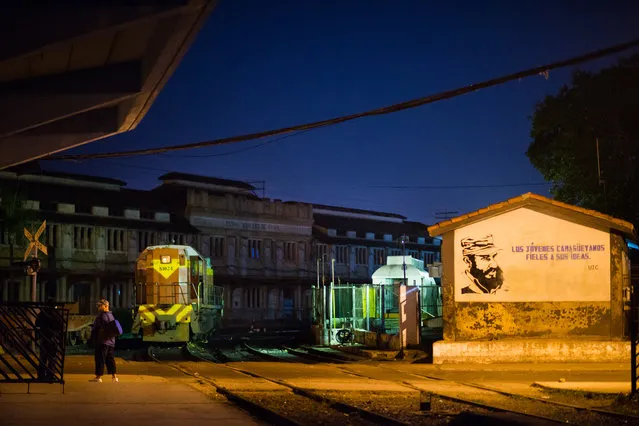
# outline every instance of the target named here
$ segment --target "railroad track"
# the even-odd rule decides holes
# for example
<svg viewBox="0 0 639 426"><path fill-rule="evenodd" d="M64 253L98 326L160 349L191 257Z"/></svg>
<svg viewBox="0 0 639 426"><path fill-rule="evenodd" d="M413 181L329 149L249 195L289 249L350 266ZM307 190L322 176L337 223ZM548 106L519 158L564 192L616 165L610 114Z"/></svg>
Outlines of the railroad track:
<svg viewBox="0 0 639 426"><path fill-rule="evenodd" d="M450 402L493 412L509 413L549 424L559 423L581 425L622 425L639 424L639 417L614 412L602 409L578 406L504 391L483 385L445 379L437 376L403 372L387 366L379 366L384 369L391 370L401 376L400 380L392 380L411 390L420 392L420 395L431 395ZM368 424L406 424L379 414L300 388L285 382L230 365L222 364L223 366L239 373L270 382L288 389L295 395L318 403L317 409L328 408L351 416L356 415ZM286 347L282 350L265 352L247 345L245 345L247 353L263 359L280 362L284 360L289 362L297 357L313 363L334 361L334 359L327 361L318 354ZM182 352L184 359L220 363L225 362L216 356L189 344L188 350ZM241 395L229 393L227 389L219 388L211 379L199 377L206 381L210 380L219 392L263 418L267 419L269 415L257 413L258 408L250 408ZM423 384L413 384L406 380L406 376L412 376L432 382L441 382L442 386ZM354 371L346 366L337 366L346 373L368 379L380 380ZM178 359L165 357L161 360L169 363ZM454 415L450 413L434 412L431 414Z"/></svg>
<svg viewBox="0 0 639 426"><path fill-rule="evenodd" d="M307 359L311 361L322 363L339 364L347 364L351 362L346 360L330 356L330 355L317 352L309 350L305 348L292 348L287 346L283 346L283 349L289 353L301 358Z"/></svg>
<svg viewBox="0 0 639 426"><path fill-rule="evenodd" d="M151 361L164 364L187 375L212 385L216 390L216 392L222 395L232 402L259 418L274 424L289 426L301 426L301 424L281 415L275 411L267 408L250 400L237 393L217 385L214 381L206 377L188 371L173 362L174 360L169 361L163 357L167 353L161 348L149 346L147 353L148 360ZM189 352L188 344L183 347L180 348L180 352L187 362L191 358L207 362L216 362L214 361Z"/></svg>
<svg viewBox="0 0 639 426"><path fill-rule="evenodd" d="M299 388L284 381L267 377L241 368L225 365L225 367L254 378L265 380L288 388L296 394L327 405L341 412L351 415L354 413L358 414L363 418L370 420L375 424L390 425L404 425L409 424L340 401L336 401L308 390ZM488 411L510 413L525 417L543 421L547 424L555 424L564 422L552 418L498 407L492 405L479 403L468 399L452 397L448 395L436 394L441 398L468 406L484 409ZM280 356L269 353L262 352L255 348L245 345L251 353L261 354L267 359L278 361L282 359ZM402 385L421 394L425 391L404 381ZM456 414L444 413L438 413L444 416L453 416ZM376 379L366 376L355 374L364 377L375 380ZM342 369L346 372L354 374L347 369ZM286 348L287 351L292 348ZM294 349L292 352L297 353Z"/></svg>
<svg viewBox="0 0 639 426"><path fill-rule="evenodd" d="M341 351L328 348L322 349L307 345L302 345L298 347L312 354L316 354L322 356L327 356L334 359L345 361L348 363L357 362L370 361L370 358L364 357L364 356L347 353Z"/></svg>
<svg viewBox="0 0 639 426"><path fill-rule="evenodd" d="M240 345L237 345L233 348L227 348L223 349L218 347L210 348L202 347L189 342L185 347L185 352L184 353L189 360L205 360L209 362L225 364L224 363L244 361L261 361L260 357L251 354Z"/></svg>
<svg viewBox="0 0 639 426"><path fill-rule="evenodd" d="M331 399L313 392L290 384L282 380L275 379L240 368L228 365L224 365L224 367L245 375L255 378L261 379L278 385L290 390L295 395L306 399L305 404L314 403L318 409L309 411L320 413L326 410L327 407L344 415L348 415L349 422L355 420L355 424L378 425L405 425L407 424L368 410ZM218 385L211 380L211 382L217 389ZM200 358L202 361L208 362L207 358ZM197 354L192 354L193 357L199 358ZM260 352L257 349L251 348L251 350Z"/></svg>
<svg viewBox="0 0 639 426"><path fill-rule="evenodd" d="M422 392L426 392L446 399L471 405L482 408L515 413L537 418L550 422L579 425L609 425L613 426L624 425L639 425L639 417L597 408L579 406L505 391L484 385L447 379L431 375L424 375L416 373L408 373L385 366L381 367L404 375L408 374L420 378L454 384L458 387L455 393L467 390L480 390L489 395L501 395L501 403L489 404L475 400L452 395L448 393L422 389L403 380L404 384ZM505 408L513 403L507 400L514 401L526 401L531 411L548 413L548 415L541 415Z"/></svg>
<svg viewBox="0 0 639 426"><path fill-rule="evenodd" d="M554 405L573 409L577 411L596 413L618 419L622 421L630 421L634 424L639 425L639 417L637 416L629 415L594 407L586 407L539 398L527 395L518 394L514 394L490 387L489 386L466 382L457 382L464 385L475 388L499 393L508 396L513 395L517 397L534 401L550 405ZM446 380L442 378L435 378L441 380Z"/></svg>
<svg viewBox="0 0 639 426"><path fill-rule="evenodd" d="M244 342L244 347L249 353L268 361L277 362L300 363L308 364L312 363L316 363L319 361L314 361L306 357L300 356L299 353L291 352L285 349L258 349L245 343Z"/></svg>
<svg viewBox="0 0 639 426"><path fill-rule="evenodd" d="M342 357L338 357L319 351L314 351L308 348L295 348L285 345L281 346L281 349L257 349L245 343L244 346L250 353L270 361L278 362L317 363L340 364L347 364L353 361L345 359Z"/></svg>
<svg viewBox="0 0 639 426"><path fill-rule="evenodd" d="M305 408L305 412L314 413L315 421L319 415L323 417L330 416L334 422L337 417L339 424L359 426L379 425L403 426L407 424L364 409L341 402L332 400L323 396L279 380L260 375L253 372L224 364L220 364L224 367L245 375L267 381L285 388L293 399L297 398ZM166 350L160 355L160 349L150 347L148 353L150 360L163 363L187 375L212 385L218 393L260 418L278 425L300 425L305 424L294 420L275 409L254 401L241 394L245 394L248 392L233 391L221 386L212 379L189 371L174 361L173 356L168 359L163 359L161 355L166 355ZM202 357L200 353L194 352L188 345L181 348L181 353L185 360L193 359L212 363L217 362L208 357Z"/></svg>

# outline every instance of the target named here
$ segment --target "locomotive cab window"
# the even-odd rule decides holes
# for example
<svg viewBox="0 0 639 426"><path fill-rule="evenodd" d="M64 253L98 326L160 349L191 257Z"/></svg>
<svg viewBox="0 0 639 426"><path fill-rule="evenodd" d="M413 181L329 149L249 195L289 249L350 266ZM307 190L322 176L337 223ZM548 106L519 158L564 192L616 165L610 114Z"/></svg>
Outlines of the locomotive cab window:
<svg viewBox="0 0 639 426"><path fill-rule="evenodd" d="M165 255L163 256L161 256L161 263L163 264L167 264L171 263L171 256Z"/></svg>

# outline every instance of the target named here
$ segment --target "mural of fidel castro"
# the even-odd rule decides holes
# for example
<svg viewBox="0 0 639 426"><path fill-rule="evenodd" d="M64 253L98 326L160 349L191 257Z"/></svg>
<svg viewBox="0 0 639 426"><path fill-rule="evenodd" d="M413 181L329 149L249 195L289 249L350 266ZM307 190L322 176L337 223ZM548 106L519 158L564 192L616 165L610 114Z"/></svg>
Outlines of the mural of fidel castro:
<svg viewBox="0 0 639 426"><path fill-rule="evenodd" d="M500 250L493 244L493 235L488 235L479 239L467 238L462 239L461 243L463 260L466 266L465 275L467 281L461 290L462 294L482 294L493 294L500 290L505 291L503 271L499 266L495 258Z"/></svg>

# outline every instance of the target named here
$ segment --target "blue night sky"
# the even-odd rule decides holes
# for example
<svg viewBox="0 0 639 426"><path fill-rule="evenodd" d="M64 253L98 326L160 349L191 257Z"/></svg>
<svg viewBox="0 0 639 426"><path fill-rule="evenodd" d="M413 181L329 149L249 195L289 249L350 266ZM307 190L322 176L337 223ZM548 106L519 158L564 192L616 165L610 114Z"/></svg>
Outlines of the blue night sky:
<svg viewBox="0 0 639 426"><path fill-rule="evenodd" d="M639 2L513 1L430 1L326 0L288 1L222 0L137 130L66 152L70 153L116 151L197 142L293 125L353 113L448 90L628 41L638 36ZM260 140L160 155L84 161L80 163L46 162L45 168L121 178L132 188L149 189L158 184L157 177L170 170L238 180L265 180L267 197L394 212L425 223L435 223L433 212L444 210L467 212L530 191L548 196L548 186L528 185L516 187L441 189L391 189L378 186L411 186L496 185L544 182L542 177L530 164L525 154L530 141L530 117L536 103L569 81L572 68L550 72L550 78L533 77L407 111L363 119L313 131L248 150L266 140ZM612 57L581 66L593 71L616 60Z"/></svg>

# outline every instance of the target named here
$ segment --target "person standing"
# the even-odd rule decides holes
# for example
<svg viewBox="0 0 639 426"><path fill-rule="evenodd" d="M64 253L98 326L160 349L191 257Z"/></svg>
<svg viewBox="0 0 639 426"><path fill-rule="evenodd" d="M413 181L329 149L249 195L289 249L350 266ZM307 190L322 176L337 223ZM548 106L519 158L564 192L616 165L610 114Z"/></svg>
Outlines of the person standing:
<svg viewBox="0 0 639 426"><path fill-rule="evenodd" d="M106 329L107 325L116 320L109 308L109 302L105 299L101 299L97 304L98 313L93 325L93 338L95 349L95 377L90 381L95 382L102 382L102 377L104 373L104 368L106 364L108 374L112 374L112 380L114 383L119 382L116 372L116 366L114 357L115 337L106 335Z"/></svg>

